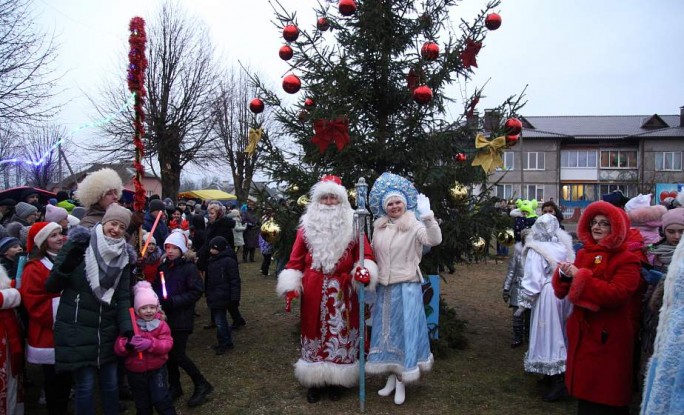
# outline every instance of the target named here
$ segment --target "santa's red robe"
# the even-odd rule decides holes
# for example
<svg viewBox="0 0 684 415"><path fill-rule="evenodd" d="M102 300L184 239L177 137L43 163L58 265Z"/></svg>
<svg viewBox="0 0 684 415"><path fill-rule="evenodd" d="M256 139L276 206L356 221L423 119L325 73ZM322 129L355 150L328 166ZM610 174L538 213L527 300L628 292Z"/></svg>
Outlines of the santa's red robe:
<svg viewBox="0 0 684 415"><path fill-rule="evenodd" d="M304 387L321 387L326 385L353 386L358 382L359 328L359 303L356 291L360 287L353 279L354 268L359 256L359 248L358 239L351 241L336 265L334 272L326 275L319 269L312 269L312 248L307 243L304 230L299 228L289 261L279 276L277 291L281 296L290 291L300 292L301 306L301 355L295 366L295 376ZM377 268L369 241L365 238L364 247L364 266L369 269L371 276L371 287L377 279Z"/></svg>

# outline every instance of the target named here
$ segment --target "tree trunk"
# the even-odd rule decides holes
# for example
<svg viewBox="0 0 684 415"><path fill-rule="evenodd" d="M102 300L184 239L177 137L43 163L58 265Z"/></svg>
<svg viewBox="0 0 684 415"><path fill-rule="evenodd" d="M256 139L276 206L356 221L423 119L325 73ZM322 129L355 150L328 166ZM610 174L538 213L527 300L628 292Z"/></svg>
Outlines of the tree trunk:
<svg viewBox="0 0 684 415"><path fill-rule="evenodd" d="M180 145L180 137L178 132L171 129L157 136L165 141L159 146L158 159L160 165L162 189L162 198L168 197L175 201L177 197L180 187L180 176L182 167L180 161L181 152Z"/></svg>

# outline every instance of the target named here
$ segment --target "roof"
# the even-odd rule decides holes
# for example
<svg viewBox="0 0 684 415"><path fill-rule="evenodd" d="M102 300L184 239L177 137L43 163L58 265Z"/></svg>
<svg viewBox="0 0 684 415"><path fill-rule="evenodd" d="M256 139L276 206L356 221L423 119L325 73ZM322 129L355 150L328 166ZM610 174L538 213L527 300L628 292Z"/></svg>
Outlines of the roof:
<svg viewBox="0 0 684 415"><path fill-rule="evenodd" d="M523 135L527 138L543 138L547 137L585 139L620 139L633 136L646 137L684 137L684 127L680 126L680 115L654 115L590 116L522 116L525 128Z"/></svg>
<svg viewBox="0 0 684 415"><path fill-rule="evenodd" d="M233 194L214 189L203 189L201 190L196 190L178 193L178 198L210 200L234 200L238 198Z"/></svg>

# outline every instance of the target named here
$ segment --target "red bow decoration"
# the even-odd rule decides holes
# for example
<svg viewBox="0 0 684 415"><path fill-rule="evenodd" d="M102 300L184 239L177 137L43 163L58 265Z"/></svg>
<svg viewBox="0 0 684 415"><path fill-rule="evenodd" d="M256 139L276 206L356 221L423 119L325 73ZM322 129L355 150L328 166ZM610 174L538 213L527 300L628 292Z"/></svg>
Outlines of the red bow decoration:
<svg viewBox="0 0 684 415"><path fill-rule="evenodd" d="M476 57L480 50L482 46L482 42L476 41L471 40L473 39L467 39L466 44L465 50L460 53L460 57L465 68L467 69L473 66L477 68L478 67Z"/></svg>
<svg viewBox="0 0 684 415"><path fill-rule="evenodd" d="M314 121L314 130L315 134L312 138L312 143L318 146L321 153L324 153L329 145L334 142L339 152L350 142L348 120L345 116L334 120L328 120L322 119Z"/></svg>
<svg viewBox="0 0 684 415"><path fill-rule="evenodd" d="M480 98L479 94L473 97L468 105L467 111L466 113L468 118L473 117L475 108L476 106L479 102Z"/></svg>

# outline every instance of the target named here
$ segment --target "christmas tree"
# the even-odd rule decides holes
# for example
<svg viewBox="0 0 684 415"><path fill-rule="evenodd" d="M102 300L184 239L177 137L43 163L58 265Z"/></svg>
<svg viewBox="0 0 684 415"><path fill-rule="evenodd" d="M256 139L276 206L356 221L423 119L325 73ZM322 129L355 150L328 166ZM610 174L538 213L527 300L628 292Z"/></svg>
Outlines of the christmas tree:
<svg viewBox="0 0 684 415"><path fill-rule="evenodd" d="M445 95L445 88L457 79L468 80L477 66L476 58L488 31L497 29L502 19L494 12L500 1L489 1L471 23L461 20L459 37L446 32L450 26L449 13L458 0L428 0L420 3L409 0L342 0L318 5L316 22L298 22L295 12L277 2L273 3L279 29L285 41L279 55L290 65L290 72L283 79L283 89L295 97L296 103L285 102L283 91L269 91L257 77L253 78L258 93L257 104L263 102L281 127L279 131L269 131L259 145L262 168L276 182L287 185L290 208L274 203L275 219L282 232L276 247L283 257L292 243L298 218L306 204L302 197L323 174L337 174L350 190L359 178L364 176L370 188L378 176L387 171L410 178L418 190L429 197L436 217L441 220L443 243L424 257L421 266L431 275L462 257L483 253L482 243L506 227L507 219L497 210L488 190L487 175L483 167L471 165L478 153L495 160L502 148L475 149L476 134L484 127L474 114L482 91L478 90L460 103ZM501 121L490 128L490 137L505 134L503 121L514 115L521 102L513 97L496 109ZM447 104L463 106L463 115L454 120L445 118ZM254 114L253 128L259 128L262 115ZM511 144L517 136L509 131Z"/></svg>

